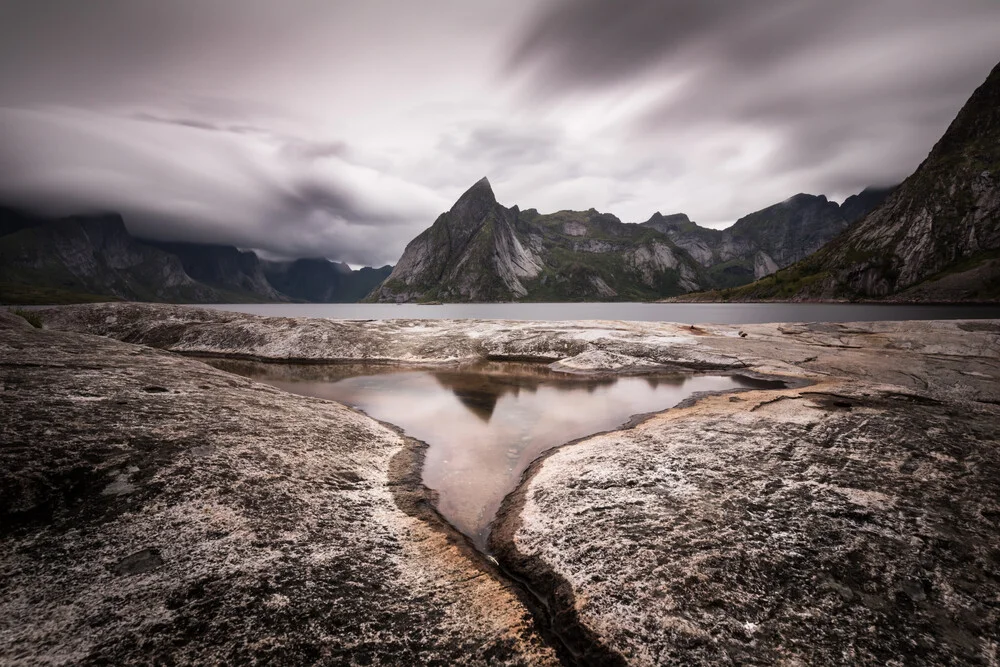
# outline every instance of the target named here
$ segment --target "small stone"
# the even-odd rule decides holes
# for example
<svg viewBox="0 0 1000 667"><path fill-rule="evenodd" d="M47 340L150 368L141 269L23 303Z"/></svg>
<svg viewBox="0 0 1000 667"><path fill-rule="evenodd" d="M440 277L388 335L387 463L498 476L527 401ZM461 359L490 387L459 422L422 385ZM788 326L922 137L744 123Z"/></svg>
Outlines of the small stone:
<svg viewBox="0 0 1000 667"><path fill-rule="evenodd" d="M111 568L114 573L118 575L131 575L143 573L159 568L164 562L157 549L153 548L147 548L126 556Z"/></svg>

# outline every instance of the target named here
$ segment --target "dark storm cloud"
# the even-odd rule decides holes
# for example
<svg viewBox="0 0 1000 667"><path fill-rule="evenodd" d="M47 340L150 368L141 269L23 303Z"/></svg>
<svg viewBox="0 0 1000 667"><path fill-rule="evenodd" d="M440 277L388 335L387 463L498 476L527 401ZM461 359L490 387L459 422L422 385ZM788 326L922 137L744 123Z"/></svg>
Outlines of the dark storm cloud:
<svg viewBox="0 0 1000 667"><path fill-rule="evenodd" d="M264 133L233 132L208 123L131 119L66 109L33 111L0 109L0 174L0 199L52 214L114 209L122 213L131 232L150 238L233 244L286 256L329 255L355 264L394 262L398 250L386 247L386 236L411 238L441 206L410 184L374 173L339 157L347 150L342 141L311 142Z"/></svg>
<svg viewBox="0 0 1000 667"><path fill-rule="evenodd" d="M715 74L722 68L737 78L833 47L845 55L857 55L859 49L877 58L881 45L904 33L925 34L924 51L932 57L943 48L959 45L982 56L996 55L996 44L982 41L990 30L995 37L1000 6L990 0L841 0L835 3L824 0L626 0L616 3L605 0L560 0L548 6L530 23L510 55L508 70L534 69L548 91L615 84L662 66L692 66ZM961 40L957 28L971 31ZM942 35L945 43L933 39L935 33ZM818 70L814 74L819 80L825 73ZM981 73L964 75L975 80Z"/></svg>

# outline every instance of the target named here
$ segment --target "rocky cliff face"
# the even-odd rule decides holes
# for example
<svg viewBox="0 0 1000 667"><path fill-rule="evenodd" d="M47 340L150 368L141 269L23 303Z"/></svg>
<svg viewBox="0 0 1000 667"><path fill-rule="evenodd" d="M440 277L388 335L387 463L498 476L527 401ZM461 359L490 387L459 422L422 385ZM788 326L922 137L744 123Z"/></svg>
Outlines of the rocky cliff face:
<svg viewBox="0 0 1000 667"><path fill-rule="evenodd" d="M741 290L736 298L877 298L953 300L991 300L1000 298L1000 64L976 91L923 163L880 207L846 231L843 235L811 257L769 279Z"/></svg>
<svg viewBox="0 0 1000 667"><path fill-rule="evenodd" d="M682 214L664 216L658 212L643 224L666 234L706 269L714 287L735 287L766 276L815 252L851 224L876 207L888 196L892 189L870 188L847 199L841 206L823 196L799 194L785 201L743 217L728 229L718 230L701 227Z"/></svg>
<svg viewBox="0 0 1000 667"><path fill-rule="evenodd" d="M161 250L141 244L128 234L121 216L115 214L80 216L51 221L40 221L0 237L0 282L50 286L62 289L111 296L126 299L170 301L204 301L219 300L220 294L215 290L192 279L185 271L179 258Z"/></svg>
<svg viewBox="0 0 1000 667"><path fill-rule="evenodd" d="M187 274L193 279L208 285L239 292L245 292L259 296L262 300L281 301L288 299L276 290L266 277L261 263L255 253L248 251L242 251L233 246L190 243L174 243L151 241L142 242L163 250L179 258Z"/></svg>
<svg viewBox="0 0 1000 667"><path fill-rule="evenodd" d="M519 211L516 207L509 209L497 203L488 180L484 178L467 191L449 211L438 217L434 224L408 244L401 259L388 278L372 295L378 301L408 301L431 298L452 301L505 301L526 296L528 292L523 281L537 276L541 269L541 258L521 242L516 231Z"/></svg>
<svg viewBox="0 0 1000 667"><path fill-rule="evenodd" d="M470 301L628 299L645 298L684 292L704 284L701 270L691 257L660 232L620 222L616 217L593 210L583 212L565 211L543 216L533 209L522 212L516 207L506 208L497 202L488 180L484 178L463 194L456 204L409 244L391 276L369 297L373 300L387 302L427 300Z"/></svg>

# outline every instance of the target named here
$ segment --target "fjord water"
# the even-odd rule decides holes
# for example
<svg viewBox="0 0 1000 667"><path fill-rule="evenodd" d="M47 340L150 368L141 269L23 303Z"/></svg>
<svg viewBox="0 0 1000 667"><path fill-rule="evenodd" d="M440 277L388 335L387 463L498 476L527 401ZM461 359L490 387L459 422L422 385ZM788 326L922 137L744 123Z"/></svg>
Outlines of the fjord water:
<svg viewBox="0 0 1000 667"><path fill-rule="evenodd" d="M646 303L618 302L614 303L501 303L429 305L411 304L217 304L202 307L261 315L291 317L313 317L339 319L496 319L549 321L592 320L657 321L691 324L741 324L783 322L842 322L1000 318L1000 305L851 304L807 303Z"/></svg>
<svg viewBox="0 0 1000 667"><path fill-rule="evenodd" d="M585 379L552 372L543 367L521 364L487 364L472 368L431 371L393 371L392 367L373 368L333 366L282 366L235 362L214 362L221 368L257 379L289 392L337 401L358 408L374 418L400 426L406 434L427 443L422 482L438 494L437 509L453 525L485 552L490 525L504 497L515 488L523 472L543 451L584 436L621 427L631 416L670 408L696 392L717 391L745 386L747 382L733 377L679 375ZM363 375L345 376L368 371Z"/></svg>

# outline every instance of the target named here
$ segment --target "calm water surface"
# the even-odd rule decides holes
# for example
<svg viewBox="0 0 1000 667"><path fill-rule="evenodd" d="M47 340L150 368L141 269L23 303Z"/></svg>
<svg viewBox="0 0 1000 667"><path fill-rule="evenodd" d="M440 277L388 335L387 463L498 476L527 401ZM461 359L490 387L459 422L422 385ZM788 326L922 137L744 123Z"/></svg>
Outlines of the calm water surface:
<svg viewBox="0 0 1000 667"><path fill-rule="evenodd" d="M289 392L334 400L357 408L375 418L400 426L408 435L428 443L422 479L426 486L438 492L438 509L449 522L485 551L490 524L505 496L514 489L524 469L544 451L577 438L622 426L633 415L668 409L696 392L716 391L745 386L747 381L730 377L677 375L652 377L625 377L596 380L570 377L527 364L487 364L465 369L397 371L385 366L375 375L372 367L310 366L279 366L227 361L215 362L220 368L252 377ZM343 377L367 370L368 374Z"/></svg>
<svg viewBox="0 0 1000 667"><path fill-rule="evenodd" d="M694 324L740 324L778 322L833 322L901 320L1000 318L1000 305L971 306L965 305L849 304L782 303L716 304L676 303L506 303L502 304L446 304L442 305L394 304L222 304L203 307L262 315L346 319L422 319L427 318L540 320L545 321L576 320L595 320L658 321Z"/></svg>

